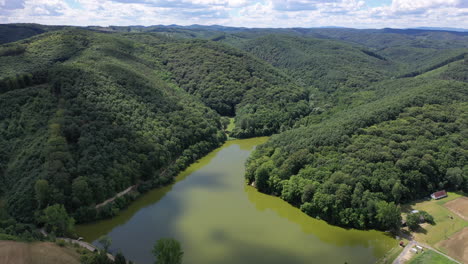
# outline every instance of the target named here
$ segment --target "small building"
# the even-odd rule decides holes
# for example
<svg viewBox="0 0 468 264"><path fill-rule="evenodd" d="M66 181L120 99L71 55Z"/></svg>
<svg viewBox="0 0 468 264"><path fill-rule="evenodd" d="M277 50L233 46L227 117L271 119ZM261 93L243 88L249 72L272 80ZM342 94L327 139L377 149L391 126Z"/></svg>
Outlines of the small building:
<svg viewBox="0 0 468 264"><path fill-rule="evenodd" d="M436 193L431 194L431 198L437 200L448 196L445 190L441 190L443 191L434 192Z"/></svg>

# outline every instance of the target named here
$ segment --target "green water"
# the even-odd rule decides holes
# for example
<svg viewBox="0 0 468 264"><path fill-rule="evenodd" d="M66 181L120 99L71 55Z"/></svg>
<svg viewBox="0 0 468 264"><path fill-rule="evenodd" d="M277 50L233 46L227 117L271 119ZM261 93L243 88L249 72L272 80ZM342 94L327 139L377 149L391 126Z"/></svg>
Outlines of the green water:
<svg viewBox="0 0 468 264"><path fill-rule="evenodd" d="M256 138L244 140L232 140L199 161L178 176L175 184L145 194L115 218L77 227L78 234L90 242L107 233L112 240L111 252L121 250L128 258L141 264L155 262L150 249L160 237L173 237L181 242L184 252L184 263L192 264L245 263L342 263L374 263L396 244L395 240L381 232L369 231L348 230L330 225L310 217L278 198L259 193L253 188L244 184L244 163L255 146L264 142L268 138Z"/></svg>

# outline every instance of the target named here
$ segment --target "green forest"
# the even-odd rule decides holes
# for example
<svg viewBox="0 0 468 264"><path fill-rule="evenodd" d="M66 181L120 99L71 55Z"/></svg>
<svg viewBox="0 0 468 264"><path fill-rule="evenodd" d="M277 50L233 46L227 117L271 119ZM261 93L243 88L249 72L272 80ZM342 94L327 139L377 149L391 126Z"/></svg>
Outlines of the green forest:
<svg viewBox="0 0 468 264"><path fill-rule="evenodd" d="M43 226L57 234L71 234L73 222L82 223L113 216L141 193L172 182L178 172L225 142L228 137L241 138L272 136L267 143L257 148L246 164L246 181L262 192L278 196L310 215L336 225L365 229L389 230L398 228L401 221L399 204L428 196L432 192L443 189L468 192L468 34L426 31L327 29L257 29L205 27L60 27L31 24L0 25L0 142L0 235L31 239L40 237L35 226ZM95 206L135 184L137 191L99 208ZM61 226L52 224L51 215L61 215ZM230 117L235 119L233 131L226 132Z"/></svg>

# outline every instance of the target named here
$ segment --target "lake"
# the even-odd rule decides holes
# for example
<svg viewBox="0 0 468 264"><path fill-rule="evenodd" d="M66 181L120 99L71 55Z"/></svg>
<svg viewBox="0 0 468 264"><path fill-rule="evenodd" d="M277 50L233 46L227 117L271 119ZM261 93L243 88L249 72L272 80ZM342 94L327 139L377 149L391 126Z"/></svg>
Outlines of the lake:
<svg viewBox="0 0 468 264"><path fill-rule="evenodd" d="M329 225L325 222L308 216L279 198L260 193L254 188L246 185L244 178L244 164L256 145L266 142L267 137L249 139L228 141L224 145L192 165L179 175L174 184L148 192L135 201L117 217L76 227L78 234L90 242L97 245L95 240L102 235L108 235L112 240L111 252L115 252L121 250L127 258L140 264L155 263L151 250L156 241L163 237L172 237L181 242L184 253L184 263L190 264L247 263L263 264L308 263L373 263L398 243L384 232L347 229Z"/></svg>

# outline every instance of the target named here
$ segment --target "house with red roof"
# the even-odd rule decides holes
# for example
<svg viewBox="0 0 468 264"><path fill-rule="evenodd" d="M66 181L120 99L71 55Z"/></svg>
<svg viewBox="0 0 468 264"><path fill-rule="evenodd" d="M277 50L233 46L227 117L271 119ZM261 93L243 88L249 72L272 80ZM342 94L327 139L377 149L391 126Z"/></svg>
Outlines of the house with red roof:
<svg viewBox="0 0 468 264"><path fill-rule="evenodd" d="M443 191L434 192L436 193L431 194L431 198L437 200L448 196L445 190L441 190Z"/></svg>

